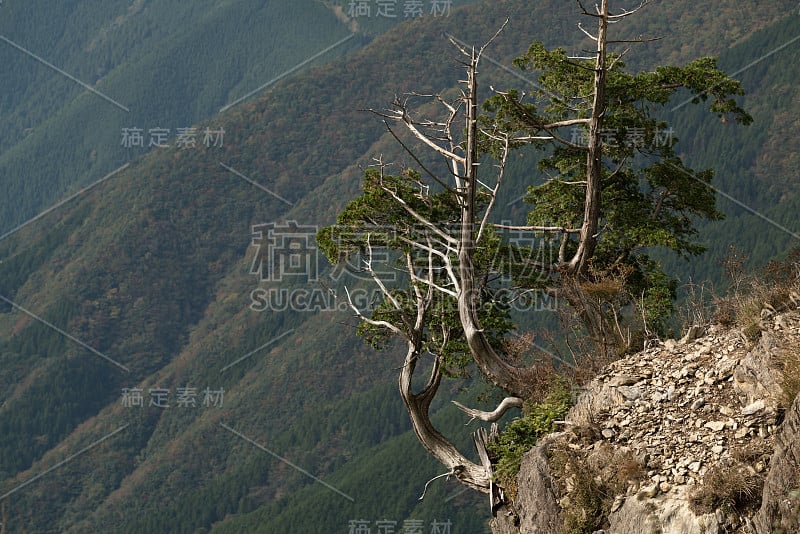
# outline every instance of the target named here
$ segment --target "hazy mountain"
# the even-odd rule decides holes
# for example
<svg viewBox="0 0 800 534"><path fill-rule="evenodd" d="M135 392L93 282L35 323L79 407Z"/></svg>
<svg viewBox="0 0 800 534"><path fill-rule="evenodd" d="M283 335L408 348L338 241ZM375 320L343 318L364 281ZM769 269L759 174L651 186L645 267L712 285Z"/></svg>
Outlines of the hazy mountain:
<svg viewBox="0 0 800 534"><path fill-rule="evenodd" d="M398 93L450 91L462 75L446 33L466 43L483 44L508 17L511 23L489 50L481 71L483 88L529 84L505 67L535 39L577 50L583 47L572 2L482 2L409 21L347 16L348 3L292 2L72 2L49 8L47 25L14 2L0 4L0 34L130 109L128 113L6 42L0 43L6 89L0 99L0 178L8 194L0 199L0 236L127 162L129 166L0 241L0 510L8 531L49 532L347 532L351 521L366 520L375 532L379 521L420 520L428 533L435 522L452 522L452 532L480 532L488 515L488 502L439 479L419 502L424 484L443 470L416 443L394 385L398 354L370 352L354 335L355 322L328 290L344 285L367 290L351 273L333 281L312 240L317 225L332 223L338 210L357 193L362 170L377 158L409 164L369 108L384 109ZM701 2L653 2L625 31L665 39L633 48L628 64L642 69L717 53L723 67L743 80L756 124L742 130L689 108L664 111L691 163L719 169L715 185L774 224L721 197L720 206L730 217L707 229L711 252L692 265L693 272L715 274L710 267L729 244L739 244L763 261L796 241L774 225L796 229L798 125L795 3ZM528 155L514 162L503 215L523 217L525 204L512 201L539 178ZM125 148L122 128L170 128L168 148ZM221 113L215 112L341 40L341 45L307 66ZM437 410L436 424L466 438L462 416L449 406ZM176 129L191 126L198 132L195 146L177 146ZM299 263L277 272L269 254L293 254ZM204 129L226 132L220 143L203 143ZM163 389L170 408L156 407Z"/></svg>

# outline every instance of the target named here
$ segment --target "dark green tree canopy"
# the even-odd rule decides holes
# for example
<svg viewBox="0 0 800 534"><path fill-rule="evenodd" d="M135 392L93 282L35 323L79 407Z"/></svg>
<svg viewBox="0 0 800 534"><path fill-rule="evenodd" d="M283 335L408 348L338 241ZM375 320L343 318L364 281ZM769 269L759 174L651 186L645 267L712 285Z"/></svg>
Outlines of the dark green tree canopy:
<svg viewBox="0 0 800 534"><path fill-rule="evenodd" d="M663 316L670 313L675 284L647 254L652 247L665 247L686 258L704 251L697 238L696 220L718 220L723 216L715 207L715 191L708 186L713 177L713 169L696 170L686 167L674 149L678 141L669 125L657 117L665 105L687 95L694 105L710 100L709 110L723 119L749 125L753 120L737 103L734 97L744 93L740 83L718 70L715 58L701 58L683 67L665 66L650 72L628 73L620 55L607 54L603 109L595 135L602 151L597 238L590 269L575 274L579 280L597 282L600 277L621 273L627 281L626 292L647 299L648 318L656 327L664 325ZM570 58L563 49L548 50L539 42L514 62L519 69L540 71L539 85L529 97L514 90L497 94L484 103L483 127L491 133L508 132L521 139L517 146L531 141L545 153L537 169L548 177L542 185L530 186L525 200L532 205L526 223L532 227L553 226L576 230L571 233L551 233L551 238L563 238L561 262L566 262L578 248L587 180L590 173L587 153L590 143L590 118L593 112L594 59ZM497 154L496 142L485 138L482 146L487 153ZM553 275L564 272L554 268Z"/></svg>

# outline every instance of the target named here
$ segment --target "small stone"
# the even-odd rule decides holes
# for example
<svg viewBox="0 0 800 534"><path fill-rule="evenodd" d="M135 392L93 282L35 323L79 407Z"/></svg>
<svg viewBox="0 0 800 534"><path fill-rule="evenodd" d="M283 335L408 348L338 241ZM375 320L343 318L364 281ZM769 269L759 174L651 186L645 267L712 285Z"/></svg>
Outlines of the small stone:
<svg viewBox="0 0 800 534"><path fill-rule="evenodd" d="M726 423L723 421L710 421L705 424L704 427L707 428L711 429L713 431L718 432L722 430L725 426Z"/></svg>
<svg viewBox="0 0 800 534"><path fill-rule="evenodd" d="M705 400L701 397L700 397L693 402L690 408L693 410L696 410L700 408L705 404Z"/></svg>
<svg viewBox="0 0 800 534"><path fill-rule="evenodd" d="M681 485L685 484L686 479L685 478L683 475L678 475L673 478L675 485Z"/></svg>
<svg viewBox="0 0 800 534"><path fill-rule="evenodd" d="M636 400L640 398L642 393L640 387L633 387L623 386L619 388L620 392L626 400L632 400L630 401Z"/></svg>
<svg viewBox="0 0 800 534"><path fill-rule="evenodd" d="M729 407L725 405L720 405L719 410L721 414L729 417L734 415L734 410Z"/></svg>
<svg viewBox="0 0 800 534"><path fill-rule="evenodd" d="M714 454L719 455L724 451L724 447L720 445L716 445L711 449Z"/></svg>
<svg viewBox="0 0 800 534"><path fill-rule="evenodd" d="M766 406L763 399L760 399L741 409L742 415L748 416L764 410Z"/></svg>
<svg viewBox="0 0 800 534"><path fill-rule="evenodd" d="M612 429L603 429L601 433L604 438L609 439L613 438L616 434L615 433Z"/></svg>
<svg viewBox="0 0 800 534"><path fill-rule="evenodd" d="M735 368L738 363L738 359L726 358L719 362L717 367L717 371L719 379L726 379L732 375Z"/></svg>
<svg viewBox="0 0 800 534"><path fill-rule="evenodd" d="M615 512L621 508L623 504L625 499L624 495L619 495L617 496L616 496L610 510L612 513Z"/></svg>
<svg viewBox="0 0 800 534"><path fill-rule="evenodd" d="M653 484L644 488L638 493L647 498L653 498L658 495L659 489L658 484Z"/></svg>
<svg viewBox="0 0 800 534"><path fill-rule="evenodd" d="M661 482L659 485L659 490L663 493L667 493L671 490L672 486L667 482Z"/></svg>
<svg viewBox="0 0 800 534"><path fill-rule="evenodd" d="M701 462L697 461L693 462L688 465L689 470L696 473L700 471L701 466Z"/></svg>
<svg viewBox="0 0 800 534"><path fill-rule="evenodd" d="M620 375L611 380L608 385L612 387L626 386L635 384L639 380L629 375Z"/></svg>

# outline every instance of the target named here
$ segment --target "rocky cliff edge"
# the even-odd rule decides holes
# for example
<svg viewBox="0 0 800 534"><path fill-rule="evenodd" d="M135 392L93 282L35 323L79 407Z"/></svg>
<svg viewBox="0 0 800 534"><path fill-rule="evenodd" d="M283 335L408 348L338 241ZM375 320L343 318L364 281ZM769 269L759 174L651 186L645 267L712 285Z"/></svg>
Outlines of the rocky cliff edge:
<svg viewBox="0 0 800 534"><path fill-rule="evenodd" d="M524 458L517 480L518 494L512 508L501 509L492 527L496 533L533 533L590 532L610 534L800 533L800 397L792 399L784 389L787 373L800 373L800 312L795 310L779 314L764 311L757 331L709 326L697 339L668 340L607 366L583 391L558 432L545 436Z"/></svg>

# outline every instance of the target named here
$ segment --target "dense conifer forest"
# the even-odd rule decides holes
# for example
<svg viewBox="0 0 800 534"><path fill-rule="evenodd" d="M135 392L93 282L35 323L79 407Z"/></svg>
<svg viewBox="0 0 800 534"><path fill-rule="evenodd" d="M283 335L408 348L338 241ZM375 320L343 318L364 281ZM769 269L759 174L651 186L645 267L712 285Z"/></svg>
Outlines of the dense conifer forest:
<svg viewBox="0 0 800 534"><path fill-rule="evenodd" d="M368 109L387 109L395 95L454 91L462 74L447 34L469 44L482 44L509 18L512 22L487 52L481 98L489 98L489 87L523 87L532 80L510 65L535 40L577 51L582 45L572 4L558 1L453 2L451 13L410 18L347 17L349 2L163 1L7 1L0 3L0 118L0 464L0 517L4 532L343 532L367 525L376 533L380 522L419 532L484 532L490 513L487 499L442 478L432 483L421 501L424 485L443 470L417 442L397 393L398 353L373 351L356 336L357 320L331 295L330 266L319 253L317 279L266 280L254 273L256 226L291 221L316 229L333 223L338 212L358 194L364 170L379 156L400 166L414 164ZM755 118L752 127L736 128L700 111L662 109L688 164L713 169L718 208L726 219L699 226L706 253L688 263L661 250L655 254L681 285L704 281L723 292L727 283L722 262L733 246L754 270L796 247L800 125L795 2L677 2L654 1L625 31L665 38L638 47L625 62L639 70L715 54L721 69L741 81L747 93L740 103ZM534 152L523 152L508 164L508 193L497 200L500 219L523 220L528 207L517 199L540 180ZM257 289L313 291L323 305L258 311L252 294ZM464 413L441 401L431 408L435 425L464 438L459 447L470 449ZM499 395L473 372L472 380L449 394L468 403L497 401ZM125 146L126 129L143 129L147 146L154 129L169 129L166 147ZM552 313L543 310L517 318L526 326L557 324ZM169 409L152 405L150 390L168 390ZM195 144L179 146L178 129L194 128ZM132 389L144 393L143 406L125 404ZM181 387L196 391L194 402L178 402ZM348 288L369 293L364 279L352 278ZM56 71L54 66L114 101L109 101ZM203 138L205 130L225 132L218 143Z"/></svg>

